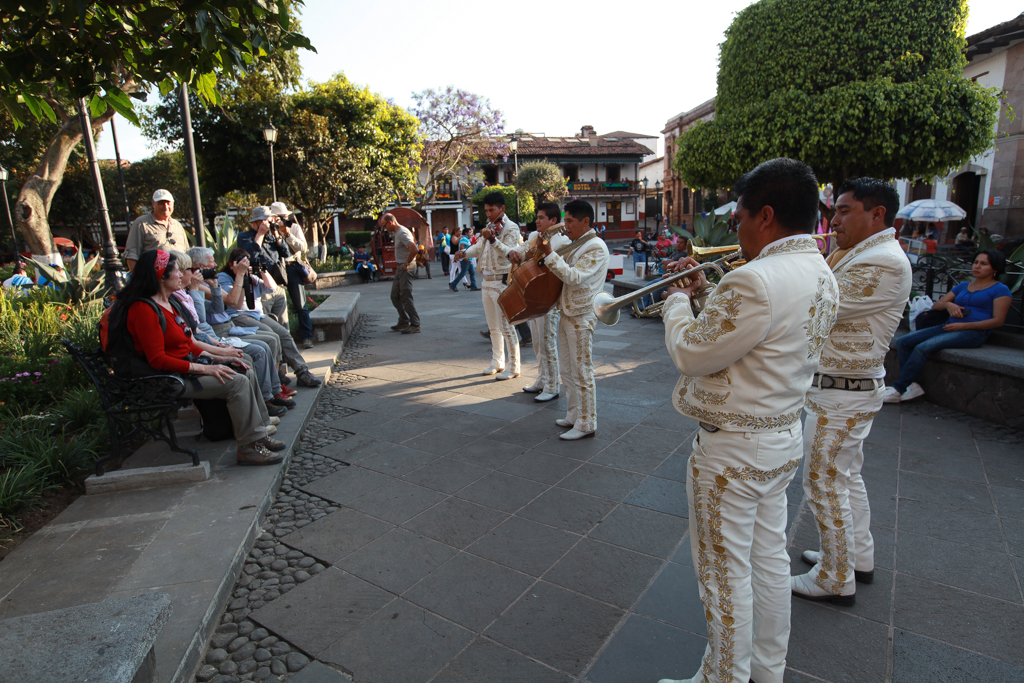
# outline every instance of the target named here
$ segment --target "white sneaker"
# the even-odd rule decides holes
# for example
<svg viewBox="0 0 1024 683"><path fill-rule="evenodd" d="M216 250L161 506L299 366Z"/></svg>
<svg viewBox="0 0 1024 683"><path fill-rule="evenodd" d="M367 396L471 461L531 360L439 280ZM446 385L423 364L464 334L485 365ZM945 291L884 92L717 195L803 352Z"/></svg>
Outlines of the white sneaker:
<svg viewBox="0 0 1024 683"><path fill-rule="evenodd" d="M827 602L840 606L853 606L855 602L855 591L845 595L837 595L823 589L815 583L810 573L797 576L791 576L791 591L794 596L811 601Z"/></svg>
<svg viewBox="0 0 1024 683"><path fill-rule="evenodd" d="M546 402L559 398L559 393L557 392L553 393L543 392L534 398L535 402Z"/></svg>
<svg viewBox="0 0 1024 683"><path fill-rule="evenodd" d="M901 396L895 388L891 387L886 387L885 391L883 395L883 403L893 404L901 402Z"/></svg>
<svg viewBox="0 0 1024 683"><path fill-rule="evenodd" d="M901 402L912 400L924 396L925 392L921 386L915 382L909 385L907 389L900 398Z"/></svg>
<svg viewBox="0 0 1024 683"><path fill-rule="evenodd" d="M572 441L594 436L596 432L583 432L573 428L566 432L560 434L559 438L563 440Z"/></svg>
<svg viewBox="0 0 1024 683"><path fill-rule="evenodd" d="M492 363L482 374L483 376L487 376L502 372L506 369L502 366L500 367Z"/></svg>
<svg viewBox="0 0 1024 683"><path fill-rule="evenodd" d="M543 390L543 383L540 378L537 378L532 384L522 388L523 391L529 393L541 393Z"/></svg>
<svg viewBox="0 0 1024 683"><path fill-rule="evenodd" d="M574 423L562 418L555 420L555 424L560 427L566 428L570 428L574 426Z"/></svg>
<svg viewBox="0 0 1024 683"><path fill-rule="evenodd" d="M520 376L520 372L509 369L495 376L495 380L499 381L517 378Z"/></svg>
<svg viewBox="0 0 1024 683"><path fill-rule="evenodd" d="M270 416L268 421L270 425L275 425L275 426L280 424L280 418L277 416Z"/></svg>
<svg viewBox="0 0 1024 683"><path fill-rule="evenodd" d="M271 436L277 432L277 427L274 425L270 424L265 427L266 433L267 436Z"/></svg>
<svg viewBox="0 0 1024 683"><path fill-rule="evenodd" d="M809 550L804 550L801 556L803 562L813 567L817 565L820 559L821 551ZM873 576L874 570L869 570L865 571L855 570L854 573L856 583L869 584L873 583Z"/></svg>

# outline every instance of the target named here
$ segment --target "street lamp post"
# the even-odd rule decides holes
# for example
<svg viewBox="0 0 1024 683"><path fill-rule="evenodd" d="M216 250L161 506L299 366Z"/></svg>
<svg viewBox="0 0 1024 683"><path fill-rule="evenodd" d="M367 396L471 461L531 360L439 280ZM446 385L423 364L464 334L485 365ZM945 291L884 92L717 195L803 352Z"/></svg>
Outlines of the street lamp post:
<svg viewBox="0 0 1024 683"><path fill-rule="evenodd" d="M657 227L661 228L660 227L662 220L661 190L662 184L660 180L655 180L656 196L656 209L657 207L656 217Z"/></svg>
<svg viewBox="0 0 1024 683"><path fill-rule="evenodd" d="M645 212L644 229L646 233L646 222L648 218L646 210L646 191L648 184L648 180L645 176L640 182L643 188L643 192L642 194L645 205ZM637 211L639 208L637 206Z"/></svg>
<svg viewBox="0 0 1024 683"><path fill-rule="evenodd" d="M15 255L15 261L18 261L18 253L16 233L10 211L8 198L6 192L6 183L9 174L6 168L0 165L0 190L2 190L5 208L12 234L12 242Z"/></svg>
<svg viewBox="0 0 1024 683"><path fill-rule="evenodd" d="M270 121L263 129L263 135L270 148L271 175L272 177L272 189L273 201L277 202L276 187L276 181L274 165L274 160L273 147L277 137L277 130Z"/></svg>
<svg viewBox="0 0 1024 683"><path fill-rule="evenodd" d="M510 149L514 152L514 183L517 178L518 174L518 157L517 153L518 147L518 139L514 134L509 143ZM520 209L519 205L518 190L515 194L516 198L516 222L518 226L520 223ZM515 186L513 182L513 188Z"/></svg>

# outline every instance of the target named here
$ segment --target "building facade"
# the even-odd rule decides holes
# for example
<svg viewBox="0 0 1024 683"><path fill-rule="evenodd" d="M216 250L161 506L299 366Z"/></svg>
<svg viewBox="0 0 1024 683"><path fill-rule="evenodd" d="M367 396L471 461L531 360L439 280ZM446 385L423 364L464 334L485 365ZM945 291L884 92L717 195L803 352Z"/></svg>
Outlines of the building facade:
<svg viewBox="0 0 1024 683"><path fill-rule="evenodd" d="M662 206L670 224L680 226L685 222L688 226L693 226L693 215L701 212L700 200L675 172L674 165L677 139L699 121L708 121L713 119L715 110L715 99L713 98L692 109L679 114L669 120L662 132L665 137L665 151L663 165L663 191Z"/></svg>
<svg viewBox="0 0 1024 683"><path fill-rule="evenodd" d="M572 137L555 137L525 134L518 136L518 151L506 159L479 164L486 185L509 185L514 183L517 165L533 161L546 161L556 164L568 181L568 194L561 203L576 199L587 201L595 208L595 224L604 224L606 239L630 238L642 219L643 205L642 186L638 181L640 164L657 153L657 137L620 131L599 136L592 126L583 126L579 134Z"/></svg>

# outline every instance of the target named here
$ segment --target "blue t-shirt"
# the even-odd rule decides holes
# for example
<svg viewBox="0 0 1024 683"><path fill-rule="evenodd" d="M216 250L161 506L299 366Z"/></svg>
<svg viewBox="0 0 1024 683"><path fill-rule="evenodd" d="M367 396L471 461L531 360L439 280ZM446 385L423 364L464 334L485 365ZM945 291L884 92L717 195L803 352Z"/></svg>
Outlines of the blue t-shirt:
<svg viewBox="0 0 1024 683"><path fill-rule="evenodd" d="M980 322L993 318L994 300L1001 297L1011 297L1011 292L1005 284L998 282L988 288L973 292L968 291L968 283L964 282L957 285L952 289L955 295L954 303L964 309L964 317L959 319L950 318L950 322Z"/></svg>
<svg viewBox="0 0 1024 683"><path fill-rule="evenodd" d="M229 294L234 285L234 277L224 272L219 272L217 278L218 281L224 294ZM260 312L247 310L237 310L225 304L225 312L233 318L241 314L250 316L258 320L264 317ZM259 304L262 294L262 286L256 278L251 278L254 296L254 303ZM244 297L242 301L244 305Z"/></svg>

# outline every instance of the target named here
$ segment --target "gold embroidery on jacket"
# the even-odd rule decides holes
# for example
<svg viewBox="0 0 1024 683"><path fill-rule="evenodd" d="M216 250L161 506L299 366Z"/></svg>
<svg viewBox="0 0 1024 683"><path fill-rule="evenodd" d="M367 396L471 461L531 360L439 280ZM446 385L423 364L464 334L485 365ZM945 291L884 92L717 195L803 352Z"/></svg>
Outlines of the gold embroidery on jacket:
<svg viewBox="0 0 1024 683"><path fill-rule="evenodd" d="M842 277L839 281L841 299L858 301L867 297L871 297L880 283L883 275L883 268L875 266L852 266L842 272Z"/></svg>
<svg viewBox="0 0 1024 683"><path fill-rule="evenodd" d="M715 342L722 336L737 329L734 321L737 317L742 300L742 295L727 286L717 288L708 305L700 316L688 325L683 334L683 341L688 344L695 344L705 342ZM719 315L723 316L719 322Z"/></svg>
<svg viewBox="0 0 1024 683"><path fill-rule="evenodd" d="M745 481L754 480L761 482L767 482L781 475L792 471L798 467L802 461L801 457L788 462L784 465L768 471L759 470L749 467L744 467L740 469L729 467L725 468L724 473L727 478Z"/></svg>
<svg viewBox="0 0 1024 683"><path fill-rule="evenodd" d="M834 324L838 308L838 295L832 282L832 278L820 277L816 293L808 314L809 318L806 330L808 341L807 359L811 359L820 355L823 347L827 341Z"/></svg>
<svg viewBox="0 0 1024 683"><path fill-rule="evenodd" d="M846 322L836 323L832 329L832 333L845 334L868 333L869 335L872 331L870 323L861 321L863 322Z"/></svg>
<svg viewBox="0 0 1024 683"><path fill-rule="evenodd" d="M693 390L693 397L705 404L712 405L724 405L726 401L732 392L728 392L724 395L702 389L698 387Z"/></svg>
<svg viewBox="0 0 1024 683"><path fill-rule="evenodd" d="M818 251L817 242L812 238L808 237L788 240L782 244L771 247L758 255L755 259L760 259L775 255L811 249Z"/></svg>
<svg viewBox="0 0 1024 683"><path fill-rule="evenodd" d="M821 367L832 368L839 368L853 370L863 370L883 367L884 362L884 357L851 361L846 359L827 356L822 356L820 363Z"/></svg>
<svg viewBox="0 0 1024 683"><path fill-rule="evenodd" d="M677 405L682 413L699 420L718 426L731 425L752 430L781 430L789 428L798 422L802 411L800 410L775 416L767 416L763 417L742 413L712 411L693 404L685 399L686 388L685 386L677 393Z"/></svg>
<svg viewBox="0 0 1024 683"><path fill-rule="evenodd" d="M846 341L837 341L833 342L833 346L836 350L854 353L870 351L874 346L874 340L864 342Z"/></svg>
<svg viewBox="0 0 1024 683"><path fill-rule="evenodd" d="M731 384L731 379L727 368L726 368L717 372L709 374L703 377L706 379L710 379L725 380L727 384Z"/></svg>

